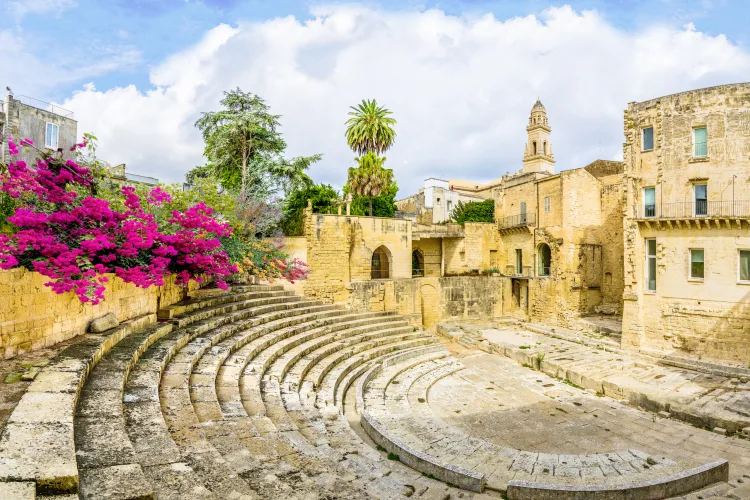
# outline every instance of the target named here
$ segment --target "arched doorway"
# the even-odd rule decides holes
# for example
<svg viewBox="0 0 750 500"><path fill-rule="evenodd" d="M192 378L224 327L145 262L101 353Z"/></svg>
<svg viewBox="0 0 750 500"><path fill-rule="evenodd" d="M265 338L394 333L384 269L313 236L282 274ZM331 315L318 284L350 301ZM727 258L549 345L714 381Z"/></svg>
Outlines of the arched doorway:
<svg viewBox="0 0 750 500"><path fill-rule="evenodd" d="M424 258L422 252L417 249L412 252L412 277L422 277L425 275L424 262Z"/></svg>
<svg viewBox="0 0 750 500"><path fill-rule="evenodd" d="M390 279L390 253L385 246L379 246L373 253L371 261L371 279Z"/></svg>
<svg viewBox="0 0 750 500"><path fill-rule="evenodd" d="M551 250L549 246L545 243L541 243L538 247L537 252L537 259L538 265L537 276L550 276L551 262Z"/></svg>

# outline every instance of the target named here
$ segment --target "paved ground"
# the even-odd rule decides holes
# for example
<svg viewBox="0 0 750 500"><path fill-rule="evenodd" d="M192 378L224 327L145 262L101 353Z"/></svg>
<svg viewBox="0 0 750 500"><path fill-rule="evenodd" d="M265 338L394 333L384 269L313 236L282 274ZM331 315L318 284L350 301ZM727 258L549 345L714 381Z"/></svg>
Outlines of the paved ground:
<svg viewBox="0 0 750 500"><path fill-rule="evenodd" d="M459 340L513 359L520 363L536 367L553 376L567 379L594 392L599 392L620 400L625 400L649 410L669 412L672 417L703 427L720 427L735 433L750 425L750 376L724 376L714 373L663 365L654 358L620 351L601 344L585 345L578 340L570 341L534 332L515 324L498 324L493 328L463 326L468 332Z"/></svg>

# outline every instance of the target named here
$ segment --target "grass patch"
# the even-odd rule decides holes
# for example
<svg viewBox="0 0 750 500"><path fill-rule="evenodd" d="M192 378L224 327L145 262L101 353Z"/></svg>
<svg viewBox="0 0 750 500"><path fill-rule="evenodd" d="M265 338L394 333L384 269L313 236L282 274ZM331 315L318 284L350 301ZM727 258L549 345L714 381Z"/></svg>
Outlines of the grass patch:
<svg viewBox="0 0 750 500"><path fill-rule="evenodd" d="M437 478L432 474L427 474L423 473L423 476L430 479L437 480Z"/></svg>
<svg viewBox="0 0 750 500"><path fill-rule="evenodd" d="M20 381L22 376L22 373L18 372L12 372L14 373L9 373L6 377L4 381L6 384L10 384L15 383Z"/></svg>
<svg viewBox="0 0 750 500"><path fill-rule="evenodd" d="M379 451L384 452L386 451L386 449L380 445L377 445L376 449Z"/></svg>
<svg viewBox="0 0 750 500"><path fill-rule="evenodd" d="M400 461L400 456L397 454L392 453L388 453L388 457L387 455L388 460L399 461Z"/></svg>
<svg viewBox="0 0 750 500"><path fill-rule="evenodd" d="M530 349L530 346L526 345L523 345L519 346L519 349Z"/></svg>
<svg viewBox="0 0 750 500"><path fill-rule="evenodd" d="M522 366L527 368L534 369L532 366L526 363L525 362Z"/></svg>
<svg viewBox="0 0 750 500"><path fill-rule="evenodd" d="M582 390L585 390L584 387L574 383L567 378L564 379L558 378L561 382L572 387Z"/></svg>

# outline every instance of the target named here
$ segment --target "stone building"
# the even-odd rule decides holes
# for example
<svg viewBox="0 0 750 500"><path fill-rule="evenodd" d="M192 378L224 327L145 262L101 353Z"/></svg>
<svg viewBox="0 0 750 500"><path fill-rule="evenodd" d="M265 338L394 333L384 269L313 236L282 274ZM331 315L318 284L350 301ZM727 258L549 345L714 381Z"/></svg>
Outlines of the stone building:
<svg viewBox="0 0 750 500"><path fill-rule="evenodd" d="M15 97L8 91L3 102L0 112L0 162L6 163L10 161L7 139L9 135L16 139L27 138L33 141L35 146L40 149L61 150L65 159L73 159L74 153L69 150L77 141L77 123L72 112L58 106L24 96ZM16 158L25 161L29 164L33 164L37 156L35 151L21 152Z"/></svg>
<svg viewBox="0 0 750 500"><path fill-rule="evenodd" d="M500 315L571 326L579 316L607 303L614 310L620 310L623 285L622 260L622 163L599 160L584 167L555 174L549 123L544 105L538 100L531 109L521 171L485 184L456 180L428 179L420 193L400 201L400 213L409 212L417 217L395 219L318 214L307 211L304 242L295 240L295 255L308 262L313 274L301 285L306 296L347 303L356 309L393 310L412 316L415 322L429 328L444 318L487 320ZM448 202L481 200L494 199L495 223L444 224Z"/></svg>
<svg viewBox="0 0 750 500"><path fill-rule="evenodd" d="M624 295L623 346L629 348L693 354L721 359L750 360L750 199L750 83L744 83L695 90L629 104L624 119L625 142L624 146L626 205L624 224Z"/></svg>

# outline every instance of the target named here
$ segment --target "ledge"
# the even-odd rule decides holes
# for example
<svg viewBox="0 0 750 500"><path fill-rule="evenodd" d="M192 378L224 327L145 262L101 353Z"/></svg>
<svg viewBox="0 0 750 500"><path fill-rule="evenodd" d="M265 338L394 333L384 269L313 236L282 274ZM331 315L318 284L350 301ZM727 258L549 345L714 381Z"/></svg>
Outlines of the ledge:
<svg viewBox="0 0 750 500"><path fill-rule="evenodd" d="M388 436L387 431L373 418L365 411L362 415L360 422L363 428L370 437L387 451L398 455L401 462L414 469L425 474L430 474L440 480L463 489L476 492L483 492L486 476L470 470L448 464L443 464L427 454L414 450L397 438Z"/></svg>
<svg viewBox="0 0 750 500"><path fill-rule="evenodd" d="M507 495L510 500L655 500L683 495L715 483L728 481L729 471L729 464L727 460L721 459L663 477L644 481L635 481L619 484L566 485L512 480L508 483Z"/></svg>

